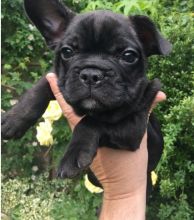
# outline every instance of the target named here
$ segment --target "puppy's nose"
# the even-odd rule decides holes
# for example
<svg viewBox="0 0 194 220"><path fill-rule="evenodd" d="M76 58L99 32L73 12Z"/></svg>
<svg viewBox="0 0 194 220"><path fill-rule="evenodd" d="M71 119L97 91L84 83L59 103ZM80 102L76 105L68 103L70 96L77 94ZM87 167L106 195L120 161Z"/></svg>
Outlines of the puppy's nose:
<svg viewBox="0 0 194 220"><path fill-rule="evenodd" d="M104 75L102 71L97 69L88 68L86 69L81 70L79 77L80 80L83 84L88 85L96 85L100 83L104 78Z"/></svg>

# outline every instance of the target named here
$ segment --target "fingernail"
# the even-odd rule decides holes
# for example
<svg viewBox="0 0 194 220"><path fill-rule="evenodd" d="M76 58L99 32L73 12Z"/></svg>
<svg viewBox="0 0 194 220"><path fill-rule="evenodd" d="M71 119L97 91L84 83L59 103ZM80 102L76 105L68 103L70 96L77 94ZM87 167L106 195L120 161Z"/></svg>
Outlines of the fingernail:
<svg viewBox="0 0 194 220"><path fill-rule="evenodd" d="M47 73L46 76L46 78L51 78L49 77L53 78L56 78L56 74L54 73Z"/></svg>
<svg viewBox="0 0 194 220"><path fill-rule="evenodd" d="M159 91L157 95L157 101L160 102L166 100L166 94L164 92L160 91Z"/></svg>

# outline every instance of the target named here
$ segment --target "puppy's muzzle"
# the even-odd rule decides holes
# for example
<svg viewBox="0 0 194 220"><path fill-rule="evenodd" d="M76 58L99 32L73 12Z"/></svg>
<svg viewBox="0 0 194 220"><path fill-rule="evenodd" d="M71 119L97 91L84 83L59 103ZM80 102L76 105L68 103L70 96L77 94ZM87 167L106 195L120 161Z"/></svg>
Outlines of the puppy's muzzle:
<svg viewBox="0 0 194 220"><path fill-rule="evenodd" d="M94 86L100 84L102 81L103 83L104 78L104 74L101 70L94 68L87 68L80 71L80 73L79 78L82 83L86 86Z"/></svg>

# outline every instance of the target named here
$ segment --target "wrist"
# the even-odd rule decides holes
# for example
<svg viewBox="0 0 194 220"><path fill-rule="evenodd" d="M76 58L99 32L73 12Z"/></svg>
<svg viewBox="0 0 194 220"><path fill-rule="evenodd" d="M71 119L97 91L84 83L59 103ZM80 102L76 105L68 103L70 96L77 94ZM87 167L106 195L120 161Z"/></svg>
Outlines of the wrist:
<svg viewBox="0 0 194 220"><path fill-rule="evenodd" d="M103 202L102 211L100 216L100 220L116 220L120 219L125 220L143 220L145 219L146 201L146 184L141 186L142 187L135 191L127 194L119 195L116 197L110 197L110 194L105 193L104 191Z"/></svg>

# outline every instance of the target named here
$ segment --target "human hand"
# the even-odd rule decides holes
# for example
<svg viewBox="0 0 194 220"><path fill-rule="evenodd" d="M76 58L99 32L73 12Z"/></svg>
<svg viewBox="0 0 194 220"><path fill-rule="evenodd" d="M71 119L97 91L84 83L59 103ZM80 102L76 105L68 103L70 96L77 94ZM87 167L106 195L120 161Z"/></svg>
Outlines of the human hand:
<svg viewBox="0 0 194 220"><path fill-rule="evenodd" d="M81 119L81 117L77 116L70 105L67 103L63 97L63 96L59 90L57 83L57 76L53 73L48 73L46 76L46 78L48 81L50 85L52 91L57 101L60 106L63 113L63 114L68 121L69 124L72 130L74 129L74 128Z"/></svg>
<svg viewBox="0 0 194 220"><path fill-rule="evenodd" d="M138 209L139 217L135 215L129 219L142 219L145 212L146 196L147 170L148 155L147 150L147 131L145 134L140 145L140 148L134 152L122 150L115 150L110 148L104 147L99 148L97 154L92 163L90 167L102 185L104 190L104 196L103 207L101 215L101 219L118 219L114 217L119 215L121 220L125 217L121 218L123 212L119 213L118 211L118 207L122 207L123 210L127 204L129 213L136 213L134 210ZM54 95L70 125L72 130L80 120L81 118L76 115L71 107L67 104L59 90L57 84L57 78L55 74L49 73L46 77L50 85ZM156 96L150 111L151 112L158 102L165 100L165 95L163 92L159 92ZM108 216L106 209L110 207L111 203L111 214L115 211L117 212L116 215ZM131 209L129 209L128 201L132 203ZM127 198L128 202L125 202ZM126 214L126 211L123 213ZM117 201L116 203L113 201ZM138 203L138 207L136 206Z"/></svg>

